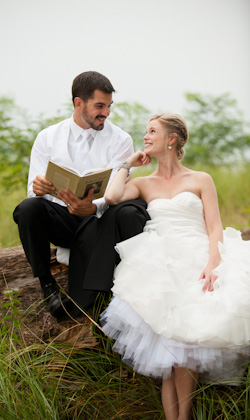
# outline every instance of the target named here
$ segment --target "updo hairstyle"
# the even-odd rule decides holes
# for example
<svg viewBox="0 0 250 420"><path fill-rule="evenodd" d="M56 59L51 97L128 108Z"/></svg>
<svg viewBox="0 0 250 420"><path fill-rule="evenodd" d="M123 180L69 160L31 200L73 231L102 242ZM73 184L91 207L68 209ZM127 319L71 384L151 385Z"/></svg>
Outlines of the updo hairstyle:
<svg viewBox="0 0 250 420"><path fill-rule="evenodd" d="M163 114L159 114L154 116L150 119L150 121L154 120L158 120L164 128L166 131L167 136L172 135L170 134L177 133L176 148L177 157L180 161L184 156L184 146L188 139L188 129L186 124L183 118L177 114L167 113Z"/></svg>

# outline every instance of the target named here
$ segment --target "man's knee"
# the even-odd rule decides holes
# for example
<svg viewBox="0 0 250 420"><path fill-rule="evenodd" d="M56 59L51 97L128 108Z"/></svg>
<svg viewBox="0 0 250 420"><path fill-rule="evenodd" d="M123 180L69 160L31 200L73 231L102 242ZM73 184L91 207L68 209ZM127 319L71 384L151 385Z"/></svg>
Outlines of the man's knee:
<svg viewBox="0 0 250 420"><path fill-rule="evenodd" d="M119 224L120 222L122 223L131 221L132 219L140 217L140 212L135 206L129 205L125 205L127 206L122 207L118 210L116 218Z"/></svg>
<svg viewBox="0 0 250 420"><path fill-rule="evenodd" d="M41 212L44 205L43 201L45 200L35 197L33 198L28 198L22 201L15 209L13 213L13 217L14 221L18 224L22 221L26 221L30 222L34 219L37 221Z"/></svg>
<svg viewBox="0 0 250 420"><path fill-rule="evenodd" d="M125 239L126 235L127 237L136 235L142 231L145 225L147 219L145 215L136 207L132 205L127 205L125 206L120 208L116 216L116 224L119 231Z"/></svg>

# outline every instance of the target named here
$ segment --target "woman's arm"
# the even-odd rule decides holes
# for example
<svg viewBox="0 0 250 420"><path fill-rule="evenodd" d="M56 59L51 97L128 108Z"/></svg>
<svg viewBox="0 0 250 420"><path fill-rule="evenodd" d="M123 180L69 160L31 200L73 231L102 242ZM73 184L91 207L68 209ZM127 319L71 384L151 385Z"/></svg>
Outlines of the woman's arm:
<svg viewBox="0 0 250 420"><path fill-rule="evenodd" d="M126 183L127 178L128 174L128 169L121 168L117 173L107 190L105 194L105 198L107 203L111 205L115 205L130 199L138 198L140 195L140 189L138 183L136 179L134 179ZM144 152L138 151L132 155L128 158L126 162L128 162L131 168L133 167L145 165L151 162L151 158Z"/></svg>
<svg viewBox="0 0 250 420"><path fill-rule="evenodd" d="M212 291L214 282L218 278L212 272L216 266L220 263L220 256L218 246L218 242L223 240L223 231L220 214L218 202L216 189L213 181L211 177L205 173L201 173L202 179L201 199L203 203L204 215L206 225L209 237L209 259L207 265L201 274L200 279L205 279L203 291L207 290Z"/></svg>

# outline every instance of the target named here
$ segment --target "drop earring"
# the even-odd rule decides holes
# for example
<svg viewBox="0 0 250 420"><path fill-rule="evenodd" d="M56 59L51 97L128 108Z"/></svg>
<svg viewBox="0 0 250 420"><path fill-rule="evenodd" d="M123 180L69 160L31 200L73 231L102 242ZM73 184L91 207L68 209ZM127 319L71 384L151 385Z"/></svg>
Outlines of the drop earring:
<svg viewBox="0 0 250 420"><path fill-rule="evenodd" d="M168 149L170 149L171 151L172 147L171 144L170 146L169 144Z"/></svg>

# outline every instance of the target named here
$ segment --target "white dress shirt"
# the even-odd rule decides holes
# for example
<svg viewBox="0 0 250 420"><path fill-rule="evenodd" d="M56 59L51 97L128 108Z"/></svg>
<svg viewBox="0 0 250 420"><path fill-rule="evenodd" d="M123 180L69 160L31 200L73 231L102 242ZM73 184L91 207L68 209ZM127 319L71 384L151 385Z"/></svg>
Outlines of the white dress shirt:
<svg viewBox="0 0 250 420"><path fill-rule="evenodd" d="M86 131L76 124L72 117L41 131L38 135L33 145L31 153L29 174L28 181L28 197L34 197L33 186L33 180L38 175L45 175L49 159L59 164L82 172L86 170L95 170L103 168L113 168L111 175L110 180L114 177L121 163L125 161L133 152L133 142L131 136L107 120L105 121L104 128L99 131L90 128ZM82 162L80 161L81 168L79 168L79 160L75 163L78 143L82 141L88 141L88 151L82 158ZM100 217L107 207L104 197L93 201L97 206L97 217ZM44 198L64 206L65 204L60 200L50 195L45 195ZM82 133L88 131L88 139L82 139Z"/></svg>

